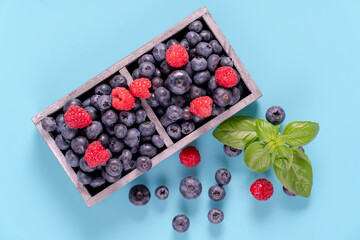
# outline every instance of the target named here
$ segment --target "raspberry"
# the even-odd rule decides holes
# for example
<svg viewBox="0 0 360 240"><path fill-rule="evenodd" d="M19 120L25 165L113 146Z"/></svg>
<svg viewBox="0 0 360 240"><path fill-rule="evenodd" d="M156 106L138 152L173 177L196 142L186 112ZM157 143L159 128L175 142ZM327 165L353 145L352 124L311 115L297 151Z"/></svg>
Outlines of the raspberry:
<svg viewBox="0 0 360 240"><path fill-rule="evenodd" d="M96 141L95 141L88 145L88 146L85 152L84 158L89 166L89 167L93 168L99 165L105 164L110 157L110 151L104 148L100 142Z"/></svg>
<svg viewBox="0 0 360 240"><path fill-rule="evenodd" d="M230 88L236 85L238 81L238 79L237 74L236 74L234 69L230 67L226 66L225 66L217 69L215 73L215 79L218 85L226 88Z"/></svg>
<svg viewBox="0 0 360 240"><path fill-rule="evenodd" d="M74 129L79 128L83 128L90 125L92 123L92 119L90 114L84 109L83 108L76 105L71 105L68 109L64 116L65 121L66 123L69 127Z"/></svg>
<svg viewBox="0 0 360 240"><path fill-rule="evenodd" d="M145 78L141 78L134 80L129 87L131 92L133 96L141 98L148 98L152 95L151 94L148 89L151 87L151 82L149 79Z"/></svg>
<svg viewBox="0 0 360 240"><path fill-rule="evenodd" d="M128 111L132 109L135 105L135 99L130 92L126 88L122 87L115 87L117 88L113 89L111 94L112 98L112 105L115 109L120 110L124 110Z"/></svg>
<svg viewBox="0 0 360 240"><path fill-rule="evenodd" d="M213 100L210 97L206 96L202 96L204 97L199 97L191 101L190 106L190 111L197 116L202 118L211 116Z"/></svg>
<svg viewBox="0 0 360 240"><path fill-rule="evenodd" d="M169 65L176 68L179 68L183 66L188 62L189 58L189 56L185 48L182 46L178 44L174 44L176 45L172 45L166 52L166 60Z"/></svg>
<svg viewBox="0 0 360 240"><path fill-rule="evenodd" d="M198 165L200 163L201 159L199 151L193 146L189 146L185 148L180 152L179 156L181 164L182 164L187 167L194 167Z"/></svg>
<svg viewBox="0 0 360 240"><path fill-rule="evenodd" d="M273 195L274 189L273 191L273 186L271 182L263 178L257 180L251 185L250 190L250 191L254 197L258 200L267 200Z"/></svg>

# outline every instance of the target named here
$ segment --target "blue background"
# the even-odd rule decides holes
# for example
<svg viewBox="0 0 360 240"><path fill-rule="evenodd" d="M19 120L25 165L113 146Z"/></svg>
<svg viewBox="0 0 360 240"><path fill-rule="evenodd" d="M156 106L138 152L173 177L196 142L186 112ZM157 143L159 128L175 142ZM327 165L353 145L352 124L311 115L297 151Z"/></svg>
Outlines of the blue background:
<svg viewBox="0 0 360 240"><path fill-rule="evenodd" d="M360 1L221 1L126 1L14 1L0 0L0 9L1 131L1 152L0 239L249 239L354 239L360 235L360 189L358 180L359 158L358 151L360 87ZM314 183L311 198L288 197L283 192L271 169L263 174L253 173L244 166L242 157L228 158L222 151L222 144L215 140L209 132L194 142L202 154L202 163L194 169L187 169L179 164L177 153L134 182L146 184L152 192L159 184L166 184L170 190L170 198L164 202L154 198L145 207L135 207L129 203L127 196L131 184L118 191L94 207L89 209L30 120L32 116L124 57L203 5L207 7L263 93L263 97L239 113L263 118L267 108L273 105L282 105L287 115L284 124L297 120L319 121L321 129L317 139L305 148L313 165ZM214 172L221 167L228 167L234 177L227 189L227 198L219 204L212 203L207 196L207 189L214 184ZM181 197L178 191L179 180L191 174L198 177L203 182L203 193L197 200L189 201ZM263 176L274 182L274 196L267 202L256 201L249 192L250 183ZM184 234L174 233L170 221L178 213L186 213L192 222L189 231ZM221 225L211 225L207 219L207 211L214 206L224 210L225 220Z"/></svg>

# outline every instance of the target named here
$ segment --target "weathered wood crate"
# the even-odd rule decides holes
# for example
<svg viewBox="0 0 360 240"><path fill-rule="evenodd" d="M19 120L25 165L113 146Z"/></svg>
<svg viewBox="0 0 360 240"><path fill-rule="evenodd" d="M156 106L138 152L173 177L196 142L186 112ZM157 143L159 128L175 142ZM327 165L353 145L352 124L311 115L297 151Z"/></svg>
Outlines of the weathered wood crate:
<svg viewBox="0 0 360 240"><path fill-rule="evenodd" d="M91 194L85 186L78 181L76 173L66 160L64 154L57 146L52 136L42 128L41 123L42 119L53 114L62 109L67 100L74 98L79 98L100 83L118 72L127 78L128 84L133 81L128 69L131 64L144 54L152 50L155 45L168 39L185 29L193 21L200 19L204 22L223 48L224 52L231 58L234 63L234 68L240 73L242 81L244 82L248 90L248 95L242 99L237 103L218 116L213 118L198 128L193 132L174 143L167 133L152 109L145 100L142 100L142 107L146 112L149 119L155 124L158 134L163 137L167 149L165 149L152 158L153 167L217 125L262 96L260 91L223 34L206 8L202 8L193 13L137 50L85 83L81 86L37 114L31 119L44 139L78 190L89 207L93 206L114 192L143 174L135 169L101 191L95 194Z"/></svg>

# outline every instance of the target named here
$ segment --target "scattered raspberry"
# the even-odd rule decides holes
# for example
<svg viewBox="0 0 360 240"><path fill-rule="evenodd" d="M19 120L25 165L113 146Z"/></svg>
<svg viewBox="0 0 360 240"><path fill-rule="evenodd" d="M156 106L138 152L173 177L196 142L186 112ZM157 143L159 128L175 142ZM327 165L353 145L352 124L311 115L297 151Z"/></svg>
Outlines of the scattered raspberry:
<svg viewBox="0 0 360 240"><path fill-rule="evenodd" d="M151 86L151 82L149 79L145 78L141 78L134 80L129 87L131 92L133 96L141 98L149 98L151 95L150 91L149 93L149 89Z"/></svg>
<svg viewBox="0 0 360 240"><path fill-rule="evenodd" d="M107 162L107 161L110 157L110 151L104 148L100 142L96 141L95 141L88 145L88 146L85 152L84 158L89 166L89 167L93 168L99 165L101 165Z"/></svg>
<svg viewBox="0 0 360 240"><path fill-rule="evenodd" d="M112 106L116 109L120 110L124 110L128 111L132 109L134 107L135 103L135 99L131 93L126 88L122 87L115 87L117 88L113 89L111 94L112 98Z"/></svg>
<svg viewBox="0 0 360 240"><path fill-rule="evenodd" d="M65 121L69 127L74 129L79 128L83 128L90 125L92 123L92 119L90 114L84 109L83 108L76 105L71 105L68 109L64 116L65 120Z"/></svg>
<svg viewBox="0 0 360 240"><path fill-rule="evenodd" d="M250 191L254 197L258 200L267 200L273 195L274 189L273 191L273 186L271 182L263 178L256 180L251 186Z"/></svg>
<svg viewBox="0 0 360 240"><path fill-rule="evenodd" d="M206 96L202 96L204 97L199 97L191 101L190 106L190 110L191 112L199 117L208 117L211 115L212 109L213 100L210 97Z"/></svg>
<svg viewBox="0 0 360 240"><path fill-rule="evenodd" d="M193 146L189 146L185 148L180 152L179 156L181 164L182 164L187 167L194 167L198 165L200 163L201 159L199 151Z"/></svg>
<svg viewBox="0 0 360 240"><path fill-rule="evenodd" d="M217 69L215 73L215 79L218 85L226 88L230 88L236 85L238 81L238 78L236 73L234 69L230 67L226 66L225 66Z"/></svg>
<svg viewBox="0 0 360 240"><path fill-rule="evenodd" d="M169 65L173 67L179 68L183 66L188 62L189 58L189 56L185 48L182 46L178 44L174 44L176 45L172 45L166 52L166 60Z"/></svg>

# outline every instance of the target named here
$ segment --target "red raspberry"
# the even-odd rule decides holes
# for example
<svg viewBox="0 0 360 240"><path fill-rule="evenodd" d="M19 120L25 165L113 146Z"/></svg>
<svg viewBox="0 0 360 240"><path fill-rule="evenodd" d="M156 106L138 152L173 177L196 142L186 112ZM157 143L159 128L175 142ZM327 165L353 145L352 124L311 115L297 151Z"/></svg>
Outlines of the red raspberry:
<svg viewBox="0 0 360 240"><path fill-rule="evenodd" d="M141 78L134 80L129 87L131 92L133 96L141 98L149 98L151 95L150 91L149 93L149 89L151 86L151 82L149 79L145 78Z"/></svg>
<svg viewBox="0 0 360 240"><path fill-rule="evenodd" d="M132 109L135 105L135 99L130 92L126 88L122 87L115 87L117 88L113 89L111 94L112 98L112 105L115 109L120 110L124 110L128 111Z"/></svg>
<svg viewBox="0 0 360 240"><path fill-rule="evenodd" d="M215 79L218 85L226 88L230 88L236 85L238 81L238 78L236 73L234 69L230 67L226 66L225 66L217 69L215 73Z"/></svg>
<svg viewBox="0 0 360 240"><path fill-rule="evenodd" d="M88 146L85 152L84 158L89 166L89 167L93 168L99 165L101 165L107 162L107 161L110 157L110 152L109 150L104 148L100 142L96 141L95 141L88 145Z"/></svg>
<svg viewBox="0 0 360 240"><path fill-rule="evenodd" d="M273 191L273 186L271 182L263 178L257 180L251 185L250 190L250 191L254 197L258 200L267 200L273 195L274 189Z"/></svg>
<svg viewBox="0 0 360 240"><path fill-rule="evenodd" d="M201 159L199 151L193 146L189 146L185 148L180 152L179 156L181 164L182 164L187 167L194 167L198 165L200 163Z"/></svg>
<svg viewBox="0 0 360 240"><path fill-rule="evenodd" d="M166 60L169 65L176 68L179 68L183 66L188 62L189 58L189 56L185 48L182 46L178 44L174 44L176 45L172 45L166 52Z"/></svg>
<svg viewBox="0 0 360 240"><path fill-rule="evenodd" d="M206 96L202 96L204 97L199 97L191 101L190 106L190 111L194 114L201 118L208 117L211 115L212 109L213 100L210 97Z"/></svg>
<svg viewBox="0 0 360 240"><path fill-rule="evenodd" d="M76 105L71 105L68 109L64 116L66 124L71 128L75 129L78 128L83 128L90 125L92 123L92 119L90 114L84 109L83 108Z"/></svg>

